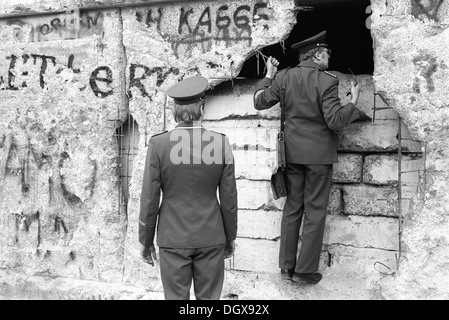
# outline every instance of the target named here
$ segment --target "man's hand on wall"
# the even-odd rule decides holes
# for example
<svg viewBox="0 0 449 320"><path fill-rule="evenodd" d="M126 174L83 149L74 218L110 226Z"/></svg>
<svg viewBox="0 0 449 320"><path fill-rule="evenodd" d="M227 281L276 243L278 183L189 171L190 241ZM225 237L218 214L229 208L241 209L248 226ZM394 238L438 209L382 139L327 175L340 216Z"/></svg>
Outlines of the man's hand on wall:
<svg viewBox="0 0 449 320"><path fill-rule="evenodd" d="M357 104L359 97L361 89L359 84L357 82L351 81L351 102L355 105Z"/></svg>
<svg viewBox="0 0 449 320"><path fill-rule="evenodd" d="M267 69L266 77L273 79L277 71L279 65L279 61L274 58L270 56L267 60L267 61L266 65Z"/></svg>

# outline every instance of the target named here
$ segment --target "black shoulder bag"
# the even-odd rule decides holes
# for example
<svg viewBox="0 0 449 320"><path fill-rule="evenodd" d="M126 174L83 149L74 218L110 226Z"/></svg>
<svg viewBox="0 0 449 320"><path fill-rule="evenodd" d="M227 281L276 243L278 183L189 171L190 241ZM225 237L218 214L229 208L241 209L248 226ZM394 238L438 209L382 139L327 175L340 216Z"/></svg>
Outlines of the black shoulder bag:
<svg viewBox="0 0 449 320"><path fill-rule="evenodd" d="M274 199L276 200L282 197L286 197L287 195L286 175L285 170L286 165L285 150L284 124L285 120L283 109L284 103L285 83L281 88L280 102L281 110L281 121L280 130L277 136L277 144L276 148L277 154L277 164L275 167L271 176L271 187Z"/></svg>

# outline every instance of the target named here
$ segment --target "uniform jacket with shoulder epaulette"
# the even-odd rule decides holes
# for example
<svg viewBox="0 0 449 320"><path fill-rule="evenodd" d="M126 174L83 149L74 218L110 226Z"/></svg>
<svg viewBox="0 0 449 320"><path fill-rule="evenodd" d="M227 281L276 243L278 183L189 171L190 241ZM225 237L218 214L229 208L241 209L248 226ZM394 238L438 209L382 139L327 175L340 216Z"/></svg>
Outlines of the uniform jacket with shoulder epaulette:
<svg viewBox="0 0 449 320"><path fill-rule="evenodd" d="M336 142L332 131L341 129L345 125L358 119L363 114L351 103L342 106L338 91L339 80L336 76L328 72L321 70L319 65L310 61L303 61L295 67L279 71L274 79L264 78L259 82L257 90L265 90L254 99L254 107L259 110L270 108L280 102L285 118L286 162L302 164L329 164L338 162Z"/></svg>
<svg viewBox="0 0 449 320"><path fill-rule="evenodd" d="M157 224L157 243L158 247L181 248L199 248L223 244L227 241L235 240L237 232L237 196L233 154L227 137L223 134L186 124L179 124L174 130L162 133L150 138L148 148L142 186L141 201L139 221L139 242L146 246L153 244Z"/></svg>

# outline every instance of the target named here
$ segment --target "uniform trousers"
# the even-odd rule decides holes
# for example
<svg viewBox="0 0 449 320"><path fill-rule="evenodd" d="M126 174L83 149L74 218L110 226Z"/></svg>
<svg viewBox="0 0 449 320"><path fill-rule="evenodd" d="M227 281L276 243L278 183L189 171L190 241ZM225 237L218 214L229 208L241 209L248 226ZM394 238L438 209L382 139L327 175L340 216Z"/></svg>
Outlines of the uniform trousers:
<svg viewBox="0 0 449 320"><path fill-rule="evenodd" d="M194 285L194 293L197 300L218 300L221 294L224 278L224 244L222 245L199 248L159 248L161 276L164 292L165 300L189 300L192 281Z"/></svg>
<svg viewBox="0 0 449 320"><path fill-rule="evenodd" d="M287 163L286 169L287 185L288 194L284 208L281 224L281 235L279 259L279 267L282 269L293 269L298 273L309 273L318 271L323 239L330 190L332 182L333 165L310 165ZM299 232L303 218L303 231L301 239L301 246L298 258L296 259L299 237Z"/></svg>

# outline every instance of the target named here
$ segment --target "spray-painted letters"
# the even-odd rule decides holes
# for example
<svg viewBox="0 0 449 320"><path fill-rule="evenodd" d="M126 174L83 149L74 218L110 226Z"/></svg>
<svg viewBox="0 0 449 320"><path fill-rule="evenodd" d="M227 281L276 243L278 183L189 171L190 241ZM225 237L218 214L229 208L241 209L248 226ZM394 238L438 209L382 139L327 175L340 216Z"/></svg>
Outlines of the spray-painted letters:
<svg viewBox="0 0 449 320"><path fill-rule="evenodd" d="M75 66L76 59L73 53L63 62L57 60L54 56L38 54L22 54L21 56L12 54L4 59L9 60L9 68L0 74L0 90L17 90L28 87L28 83L38 81L41 88L44 89L46 85L45 78L50 67L57 68L55 71L57 75L63 71L64 65L76 74L80 74L81 70ZM113 83L113 74L111 68L107 66L100 66L93 71L88 77L88 81L93 92L97 97L104 98L114 93L110 85ZM39 76L32 77L30 72L25 69L38 68Z"/></svg>
<svg viewBox="0 0 449 320"><path fill-rule="evenodd" d="M413 86L413 91L418 94L422 92L422 84L424 84L426 91L431 92L435 92L435 84L433 78L434 73L438 70L438 65L437 58L428 53L424 52L420 52L418 56L414 57L413 62L417 70L414 81Z"/></svg>
<svg viewBox="0 0 449 320"><path fill-rule="evenodd" d="M234 6L223 4L214 10L210 6L184 7L179 7L178 21L173 21L172 8L145 9L137 10L136 15L136 20L150 27L155 27L160 33L164 40L170 42L174 53L178 57L185 56L189 57L194 49L198 49L204 53L210 50L213 43L223 42L227 47L238 42L246 42L250 47L252 42L252 28L253 24L261 20L269 20L268 9L267 3L262 2L258 2L251 6L247 5Z"/></svg>
<svg viewBox="0 0 449 320"><path fill-rule="evenodd" d="M36 42L56 40L78 39L91 36L95 34L100 34L103 30L103 11L81 11L76 24L73 23L74 20L72 15L61 14L57 15L47 15L40 17L29 17L25 19L14 19L0 20L0 27L7 26L12 26L10 38L22 42Z"/></svg>
<svg viewBox="0 0 449 320"><path fill-rule="evenodd" d="M85 76L89 86L96 97L101 98L105 98L114 94L113 83L114 79L113 74L113 70L108 66L99 66L89 74L82 74L81 70L77 66L76 57L72 54L60 64L54 56L35 54L24 54L21 56L14 54L5 58L8 62L8 69L3 71L3 76L0 72L0 91L5 90L18 90L28 87L30 82L38 82L43 90L46 86L45 77L50 67L57 68L55 72L58 74L62 72L64 67L70 69L73 73ZM157 90L164 82L169 74L179 75L179 69L172 67L165 69L161 67L155 67L151 68L141 64L131 64L129 70L129 97L132 97L131 92L131 88L137 88L140 92L142 96L147 97L151 100L151 88ZM28 64L32 67L38 69L39 76L31 77L30 71L23 71ZM154 77L154 82L145 86L145 82ZM81 86L79 90L83 91L87 86ZM18 77L18 69L22 70ZM18 64L21 64L19 69Z"/></svg>

